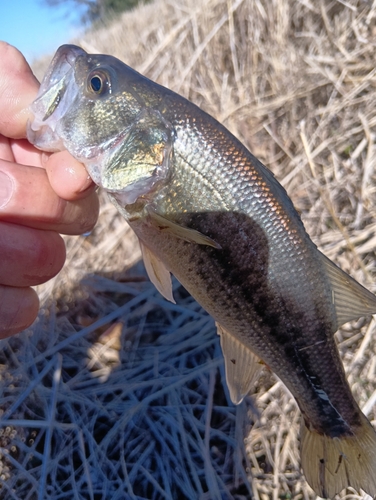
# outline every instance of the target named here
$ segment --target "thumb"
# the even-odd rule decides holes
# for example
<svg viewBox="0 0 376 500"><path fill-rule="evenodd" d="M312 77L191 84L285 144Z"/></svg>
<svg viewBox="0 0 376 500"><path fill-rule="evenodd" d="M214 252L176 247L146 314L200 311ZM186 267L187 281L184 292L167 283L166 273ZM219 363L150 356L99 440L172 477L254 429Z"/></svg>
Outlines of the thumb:
<svg viewBox="0 0 376 500"><path fill-rule="evenodd" d="M11 138L24 138L26 135L26 125L28 120L31 116L28 107L36 96L39 86L39 84L25 58L19 50L5 42L0 41L0 134L4 135Z"/></svg>

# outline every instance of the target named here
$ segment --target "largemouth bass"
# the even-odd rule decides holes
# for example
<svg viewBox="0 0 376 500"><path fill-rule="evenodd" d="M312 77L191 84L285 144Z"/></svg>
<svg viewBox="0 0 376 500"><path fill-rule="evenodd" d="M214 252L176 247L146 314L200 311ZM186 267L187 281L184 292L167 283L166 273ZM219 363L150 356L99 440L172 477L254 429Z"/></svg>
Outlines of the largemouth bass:
<svg viewBox="0 0 376 500"><path fill-rule="evenodd" d="M353 319L376 312L376 297L322 255L311 241L288 195L269 170L252 155L231 133L213 118L183 97L149 80L115 58L107 55L89 55L79 47L66 45L59 48L42 82L38 96L31 107L34 117L28 128L29 141L45 151L66 150L85 165L94 182L105 189L113 202L138 236L149 276L160 292L169 300L173 300L170 273L174 275L216 321L225 361L226 376L232 401L237 404L249 393L262 362L277 374L294 396L302 414L301 439L301 461L306 480L320 497L332 497L348 485L376 496L376 434L352 396L333 336L340 325Z"/></svg>

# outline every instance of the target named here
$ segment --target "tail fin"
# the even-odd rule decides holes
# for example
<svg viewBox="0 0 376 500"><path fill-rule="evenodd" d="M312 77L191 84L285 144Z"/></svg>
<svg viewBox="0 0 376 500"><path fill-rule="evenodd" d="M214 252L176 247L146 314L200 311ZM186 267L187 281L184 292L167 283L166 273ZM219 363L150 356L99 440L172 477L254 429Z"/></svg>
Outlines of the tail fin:
<svg viewBox="0 0 376 500"><path fill-rule="evenodd" d="M362 425L354 430L354 434L350 436L332 438L309 429L302 421L301 438L301 458L303 471L307 481L318 496L325 498L331 498L345 488L351 486L357 490L363 490L373 497L376 497L376 433L366 418L362 414Z"/></svg>

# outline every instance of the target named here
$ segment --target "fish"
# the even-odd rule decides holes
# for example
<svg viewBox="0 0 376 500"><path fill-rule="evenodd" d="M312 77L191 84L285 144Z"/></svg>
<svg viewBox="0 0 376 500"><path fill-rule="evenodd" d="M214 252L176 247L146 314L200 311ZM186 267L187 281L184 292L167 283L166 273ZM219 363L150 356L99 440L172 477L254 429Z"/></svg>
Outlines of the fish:
<svg viewBox="0 0 376 500"><path fill-rule="evenodd" d="M38 95L30 108L33 116L28 125L27 137L32 144L45 151L67 150L84 165L95 183L103 188L138 237L148 276L166 300L173 301L171 273L215 320L224 357L226 378L232 403L238 404L249 394L263 365L268 366L283 382L294 397L301 412L301 463L306 480L318 496L330 498L348 486L376 495L376 433L354 399L347 381L334 336L337 329L346 322L376 313L376 297L321 253L308 235L299 215L285 190L270 171L233 135L214 118L183 97L143 76L113 56L87 53L75 45L63 45L57 51L42 81Z"/></svg>

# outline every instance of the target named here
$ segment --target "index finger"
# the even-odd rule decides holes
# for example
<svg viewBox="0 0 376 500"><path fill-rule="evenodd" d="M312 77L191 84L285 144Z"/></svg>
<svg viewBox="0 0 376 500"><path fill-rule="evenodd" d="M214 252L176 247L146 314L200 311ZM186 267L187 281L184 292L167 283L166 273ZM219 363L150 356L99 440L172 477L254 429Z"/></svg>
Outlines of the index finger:
<svg viewBox="0 0 376 500"><path fill-rule="evenodd" d="M28 108L31 103L35 98L39 87L39 83L33 74L30 67L21 52L14 47L5 42L0 41L0 134L16 139L26 137L26 124L31 115Z"/></svg>

